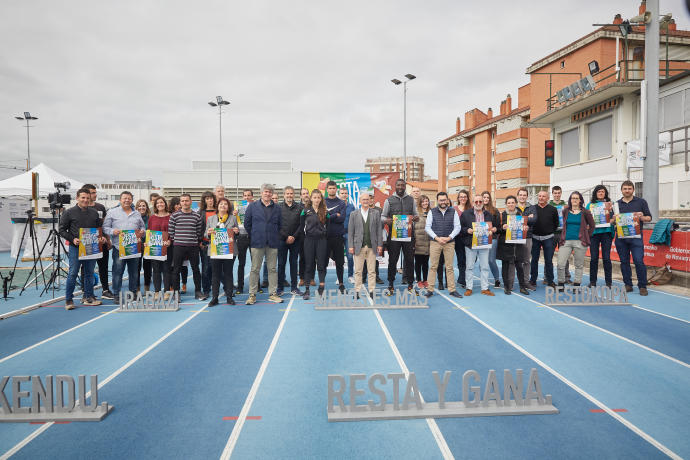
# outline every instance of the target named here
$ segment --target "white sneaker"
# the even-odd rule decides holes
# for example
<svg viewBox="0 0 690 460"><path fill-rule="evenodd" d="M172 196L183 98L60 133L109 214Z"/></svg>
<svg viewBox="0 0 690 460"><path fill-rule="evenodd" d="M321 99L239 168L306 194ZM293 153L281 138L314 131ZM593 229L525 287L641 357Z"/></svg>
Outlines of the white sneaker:
<svg viewBox="0 0 690 460"><path fill-rule="evenodd" d="M354 278L352 277L348 277L348 282L352 284L354 284Z"/></svg>

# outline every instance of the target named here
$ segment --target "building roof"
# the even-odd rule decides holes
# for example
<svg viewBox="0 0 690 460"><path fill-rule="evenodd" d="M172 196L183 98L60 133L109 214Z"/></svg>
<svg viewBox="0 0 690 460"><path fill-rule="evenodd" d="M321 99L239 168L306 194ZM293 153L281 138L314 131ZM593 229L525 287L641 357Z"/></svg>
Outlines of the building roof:
<svg viewBox="0 0 690 460"><path fill-rule="evenodd" d="M485 128L502 120L510 117L530 110L530 106L522 106L524 107L519 107L506 114L496 116L485 121L471 128L463 130L448 137L442 140L437 143L437 147L456 137L462 137L471 132L476 131L480 131Z"/></svg>
<svg viewBox="0 0 690 460"><path fill-rule="evenodd" d="M438 180L436 179L432 179L434 180L429 180L421 182L415 181L407 181L407 185L411 186L412 187L418 187L421 189L433 189L437 188L438 184Z"/></svg>

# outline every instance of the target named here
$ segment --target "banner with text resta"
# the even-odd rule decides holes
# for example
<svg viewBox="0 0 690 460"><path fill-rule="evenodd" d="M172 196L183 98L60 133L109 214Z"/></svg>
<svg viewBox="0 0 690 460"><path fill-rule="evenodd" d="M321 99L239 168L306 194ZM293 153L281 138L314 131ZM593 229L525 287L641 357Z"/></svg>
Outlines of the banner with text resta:
<svg viewBox="0 0 690 460"><path fill-rule="evenodd" d="M302 172L302 187L307 188L310 192L317 188L327 197L326 183L331 180L335 181L339 189L345 186L348 190L349 202L353 204L357 210L360 207L359 200L360 191L367 191L374 196L370 206L375 206L377 205L383 208L384 201L395 192L395 182L400 176L400 172L380 173L367 173L319 172Z"/></svg>

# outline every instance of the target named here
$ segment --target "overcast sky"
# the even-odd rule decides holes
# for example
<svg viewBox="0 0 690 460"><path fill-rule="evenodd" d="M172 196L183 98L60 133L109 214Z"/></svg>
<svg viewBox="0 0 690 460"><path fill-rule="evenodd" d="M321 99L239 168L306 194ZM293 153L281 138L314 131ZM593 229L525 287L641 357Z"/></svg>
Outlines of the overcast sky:
<svg viewBox="0 0 690 460"><path fill-rule="evenodd" d="M249 159L292 159L296 170L363 171L366 156L402 155L403 91L389 81L410 72L419 77L408 85L407 112L407 153L424 156L427 173L436 178L436 142L454 132L456 117L475 107L497 111L501 100L510 92L516 105L517 88L527 83L526 66L593 30L592 23L607 23L619 12L626 18L637 15L639 1L602 0L517 2L513 0L465 1L244 1L31 1L2 3L0 18L0 116L0 166L25 166L27 130L13 117L27 111L38 118L31 130L32 165L42 162L65 174L86 182L152 178L159 185L163 169L189 169L191 159L218 159L218 113L206 103L219 94L231 102L223 116L223 150L226 160L239 151ZM690 29L690 19L683 1L661 0L661 13L672 12L679 29ZM0 169L0 179L21 171Z"/></svg>

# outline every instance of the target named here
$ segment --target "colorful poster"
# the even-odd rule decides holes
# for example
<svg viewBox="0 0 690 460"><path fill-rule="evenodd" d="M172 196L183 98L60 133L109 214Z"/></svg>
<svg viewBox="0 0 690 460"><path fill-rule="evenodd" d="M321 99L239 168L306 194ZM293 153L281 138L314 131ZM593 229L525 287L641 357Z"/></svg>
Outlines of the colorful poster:
<svg viewBox="0 0 690 460"><path fill-rule="evenodd" d="M508 217L505 242L515 244L526 244L526 236L524 230L525 221L523 215L508 215L507 219Z"/></svg>
<svg viewBox="0 0 690 460"><path fill-rule="evenodd" d="M492 236L490 231L489 231L491 223L489 222L473 222L472 225L473 232L472 235L472 249L482 249L491 248L492 244Z"/></svg>
<svg viewBox="0 0 690 460"><path fill-rule="evenodd" d="M139 238L136 230L121 230L119 234L119 258L122 259L136 258L141 256L141 254Z"/></svg>
<svg viewBox="0 0 690 460"><path fill-rule="evenodd" d="M78 255L79 260L83 260L98 259L102 258L102 253L101 246L98 240L101 235L101 228L79 228L79 242Z"/></svg>
<svg viewBox="0 0 690 460"><path fill-rule="evenodd" d="M410 242L412 233L412 215L392 215L393 221L391 239L393 241Z"/></svg>
<svg viewBox="0 0 690 460"><path fill-rule="evenodd" d="M164 261L167 259L167 247L163 244L168 238L168 232L160 231L147 230L144 246L144 259Z"/></svg>
<svg viewBox="0 0 690 460"><path fill-rule="evenodd" d="M563 227L563 215L562 211L563 211L565 205L558 205L554 206L556 207L558 215L559 222L557 230L558 229L562 229Z"/></svg>
<svg viewBox="0 0 690 460"><path fill-rule="evenodd" d="M352 173L330 172L302 172L302 187L307 188L310 192L315 189L320 189L326 196L326 183L331 180L335 181L339 188L347 188L348 192L349 202L354 205L357 210L360 206L359 197L361 191L366 191L374 197L370 206L382 208L385 200L395 192L395 183L400 177L400 172L382 173Z"/></svg>
<svg viewBox="0 0 690 460"><path fill-rule="evenodd" d="M211 233L210 238L209 254L212 259L233 259L233 249L234 239L226 228L215 228L213 233Z"/></svg>
<svg viewBox="0 0 690 460"><path fill-rule="evenodd" d="M634 213L622 213L617 215L616 222L616 234L618 238L637 238L641 237L639 220L634 217Z"/></svg>
<svg viewBox="0 0 690 460"><path fill-rule="evenodd" d="M608 222L608 218L609 212L606 208L607 204L606 202L599 202L595 203L590 203L589 208L597 228L610 227L610 223Z"/></svg>
<svg viewBox="0 0 690 460"><path fill-rule="evenodd" d="M249 203L246 199L241 201L236 201L232 204L237 211L237 219L239 227L244 228L244 220L246 212L247 207Z"/></svg>

